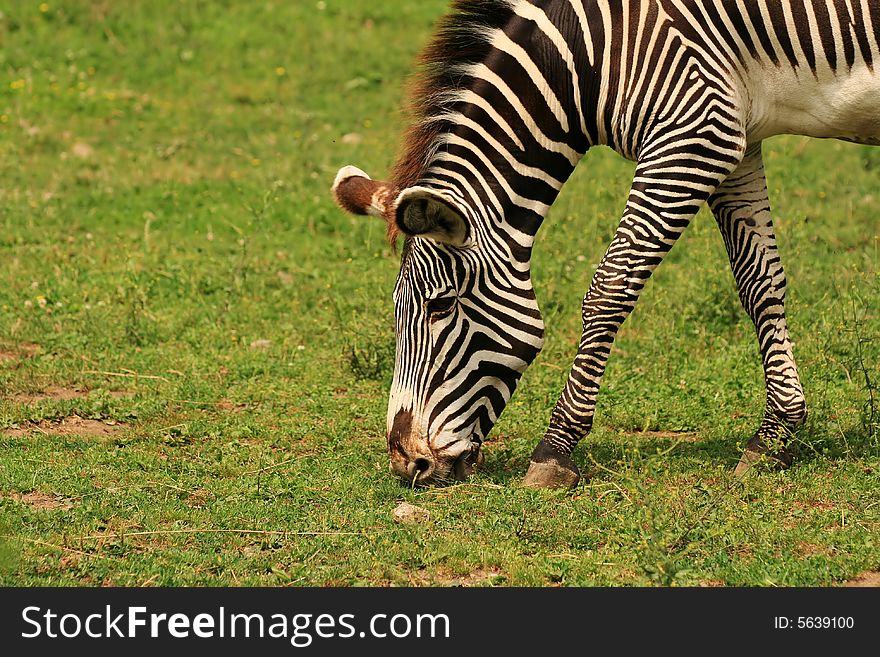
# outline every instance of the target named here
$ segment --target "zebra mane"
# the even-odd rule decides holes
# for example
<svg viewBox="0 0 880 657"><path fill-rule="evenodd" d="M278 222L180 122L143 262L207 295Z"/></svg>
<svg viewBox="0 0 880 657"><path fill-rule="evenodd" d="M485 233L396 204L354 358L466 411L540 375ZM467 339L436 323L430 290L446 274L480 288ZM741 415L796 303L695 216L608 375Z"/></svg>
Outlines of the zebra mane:
<svg viewBox="0 0 880 657"><path fill-rule="evenodd" d="M419 58L419 70L411 81L407 108L413 122L405 134L401 153L393 169L392 180L395 187L401 189L414 185L421 177L451 124L446 118L458 100L463 74L469 66L484 61L491 49L489 40L494 29L502 28L512 17L515 0L454 0L450 13L440 20L431 40Z"/></svg>

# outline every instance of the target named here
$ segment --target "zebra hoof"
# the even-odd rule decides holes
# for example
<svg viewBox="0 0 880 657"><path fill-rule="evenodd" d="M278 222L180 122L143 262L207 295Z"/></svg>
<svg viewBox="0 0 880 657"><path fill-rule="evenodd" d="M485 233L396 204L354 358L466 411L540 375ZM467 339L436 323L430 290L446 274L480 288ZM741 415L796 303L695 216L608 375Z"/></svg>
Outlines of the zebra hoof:
<svg viewBox="0 0 880 657"><path fill-rule="evenodd" d="M738 477L742 477L756 465L767 458L761 453L747 448L742 454L740 459L734 471L734 476Z"/></svg>
<svg viewBox="0 0 880 657"><path fill-rule="evenodd" d="M749 440L739 462L734 471L734 476L741 477L758 464L763 464L775 470L783 470L789 468L793 462L793 458L789 451L782 447L775 449L768 448L762 439L756 435Z"/></svg>
<svg viewBox="0 0 880 657"><path fill-rule="evenodd" d="M578 467L570 457L562 454L542 443L535 450L531 458L529 468L523 481L523 486L537 488L574 488L580 482L580 473Z"/></svg>

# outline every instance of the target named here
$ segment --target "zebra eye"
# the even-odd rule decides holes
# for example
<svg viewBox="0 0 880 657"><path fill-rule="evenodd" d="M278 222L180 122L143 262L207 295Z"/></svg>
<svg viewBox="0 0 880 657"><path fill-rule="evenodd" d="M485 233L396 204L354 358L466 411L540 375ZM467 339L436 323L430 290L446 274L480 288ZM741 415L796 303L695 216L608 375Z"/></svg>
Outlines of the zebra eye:
<svg viewBox="0 0 880 657"><path fill-rule="evenodd" d="M441 298L430 299L427 303L426 308L428 313L433 316L445 314L452 310L456 302L456 297L439 297Z"/></svg>

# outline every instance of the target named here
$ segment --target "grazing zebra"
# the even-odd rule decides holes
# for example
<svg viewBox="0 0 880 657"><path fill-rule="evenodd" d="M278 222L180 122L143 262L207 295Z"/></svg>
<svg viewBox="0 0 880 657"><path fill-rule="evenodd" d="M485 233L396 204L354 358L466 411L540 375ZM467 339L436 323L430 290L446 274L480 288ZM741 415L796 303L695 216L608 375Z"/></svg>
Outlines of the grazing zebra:
<svg viewBox="0 0 880 657"><path fill-rule="evenodd" d="M806 418L806 407L783 312L786 282L776 245L761 154L761 140L782 132L880 145L880 0L457 0L422 57L422 72L412 98L415 120L389 182L377 182L353 166L341 168L332 187L338 204L348 212L385 218L390 240L404 234L400 273L394 291L397 349L387 420L391 469L419 485L467 476L480 461L480 445L513 393L519 378L542 348L543 324L530 279L530 259L535 236L548 209L585 151L602 143L638 164L622 219L583 300L583 333L575 360L545 435L532 454L525 484L550 487L574 486L581 476L570 454L591 428L596 398L615 334L634 306L647 280L704 203L708 203L720 228L744 308L756 327L766 381L766 411L736 470L740 474L760 458L785 468L792 460L785 446L787 433Z"/></svg>

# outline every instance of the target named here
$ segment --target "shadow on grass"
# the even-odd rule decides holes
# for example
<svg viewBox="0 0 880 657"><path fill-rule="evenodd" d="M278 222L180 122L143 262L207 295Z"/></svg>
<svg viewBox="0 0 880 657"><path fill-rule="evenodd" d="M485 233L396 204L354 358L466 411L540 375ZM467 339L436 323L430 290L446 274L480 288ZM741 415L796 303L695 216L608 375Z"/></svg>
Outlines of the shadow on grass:
<svg viewBox="0 0 880 657"><path fill-rule="evenodd" d="M806 463L818 461L846 461L880 457L880 436L859 423L853 423L846 427L832 426L827 422L809 422L805 427L798 431L791 442L793 452L797 461Z"/></svg>
<svg viewBox="0 0 880 657"><path fill-rule="evenodd" d="M733 471L739 461L746 442L751 436L697 438L694 434L682 434L677 439L673 434L663 435L636 433L607 434L593 441L587 438L575 449L574 458L584 478L591 478L601 474L604 469L615 471L620 467L640 469L650 461L655 465L659 461L668 460L670 469L696 473L715 471L720 466ZM833 436L828 428L812 422L797 432L789 444L794 457L794 465L826 461L848 461L880 457L880 445L877 438L858 425L839 430ZM485 448L485 461L479 474L494 484L506 486L520 483L528 468L532 447L522 439L514 439L495 447L490 441Z"/></svg>
<svg viewBox="0 0 880 657"><path fill-rule="evenodd" d="M629 468L638 467L639 462L658 459L668 459L672 466L687 463L688 470L704 466L708 471L722 465L734 468L741 454L741 448L735 441L723 439L710 439L695 441L652 437L648 440L639 439L639 434L620 434L616 436L606 435L594 441L586 439L575 449L574 458L581 471L582 477L595 477L604 467L614 471L623 463ZM498 485L513 485L520 482L528 469L532 446L526 444L518 445L511 441L495 448L490 441L485 448L485 461L480 471L481 476Z"/></svg>

